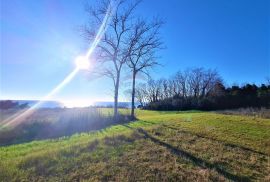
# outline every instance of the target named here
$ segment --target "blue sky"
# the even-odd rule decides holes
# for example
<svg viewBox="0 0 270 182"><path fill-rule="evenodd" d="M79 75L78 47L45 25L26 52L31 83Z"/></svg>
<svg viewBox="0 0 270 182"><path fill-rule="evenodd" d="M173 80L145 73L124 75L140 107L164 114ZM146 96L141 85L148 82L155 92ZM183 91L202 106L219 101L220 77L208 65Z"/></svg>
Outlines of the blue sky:
<svg viewBox="0 0 270 182"><path fill-rule="evenodd" d="M137 15L144 17L152 17L157 15L167 21L162 30L162 37L167 48L159 53L161 63L165 66L156 68L152 73L154 78L167 77L179 70L191 67L201 67L217 69L228 85L235 83L244 83L248 82L260 84L270 75L270 34L269 30L270 22L269 15L270 5L268 0L174 0L168 1L144 0L137 9ZM13 0L11 1L1 1L1 37L0 54L1 68L0 77L1 99L39 99L48 93L64 79L74 68L74 59L85 52L89 46L79 34L78 27L87 22L87 15L84 11L84 0L44 0L40 1L32 0ZM84 72L80 72L77 76L56 95L53 99L62 100L85 100L108 101L112 100L112 82L105 78L89 80ZM129 88L126 82L122 87L120 100L127 100L123 91ZM95 1L89 0L90 4Z"/></svg>

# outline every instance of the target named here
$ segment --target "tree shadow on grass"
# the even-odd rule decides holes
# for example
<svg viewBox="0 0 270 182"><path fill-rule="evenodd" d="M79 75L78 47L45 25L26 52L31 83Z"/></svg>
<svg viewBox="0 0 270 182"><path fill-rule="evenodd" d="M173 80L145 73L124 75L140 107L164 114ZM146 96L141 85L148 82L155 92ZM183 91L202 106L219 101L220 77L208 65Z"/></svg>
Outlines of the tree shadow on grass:
<svg viewBox="0 0 270 182"><path fill-rule="evenodd" d="M208 169L217 171L218 173L222 175L226 178L233 181L251 181L249 177L245 176L237 175L231 173L227 171L221 167L214 163L215 164L210 163L191 154L183 150L177 148L152 136L147 132L141 128L135 129L125 124L124 126L125 126L131 129L135 130L144 135L144 137L149 139L153 142L159 145L164 147L172 153L178 156L180 156L192 162L196 165L203 168L207 168Z"/></svg>
<svg viewBox="0 0 270 182"><path fill-rule="evenodd" d="M215 141L221 143L226 146L228 147L235 148L240 148L238 149L254 153L265 156L269 156L268 155L262 152L258 151L242 146L226 142L214 138L208 137L204 135L198 134L184 130L179 130L179 128L174 127L164 124L162 124L162 128L163 127L177 131L179 131L179 132L188 134L193 135L199 138L203 138L208 140Z"/></svg>
<svg viewBox="0 0 270 182"><path fill-rule="evenodd" d="M215 141L221 143L226 146L229 147L234 148L238 148L242 150L254 153L265 156L269 156L268 157L270 156L262 152L258 151L257 151L253 149L238 145L222 141L214 138L208 137L204 135L198 134L184 130L180 130L179 128L170 126L166 124L161 124L162 126L163 127L184 133L196 136L196 137L201 138L207 139L213 141ZM154 122L149 121L143 121L144 123L153 124L159 124Z"/></svg>

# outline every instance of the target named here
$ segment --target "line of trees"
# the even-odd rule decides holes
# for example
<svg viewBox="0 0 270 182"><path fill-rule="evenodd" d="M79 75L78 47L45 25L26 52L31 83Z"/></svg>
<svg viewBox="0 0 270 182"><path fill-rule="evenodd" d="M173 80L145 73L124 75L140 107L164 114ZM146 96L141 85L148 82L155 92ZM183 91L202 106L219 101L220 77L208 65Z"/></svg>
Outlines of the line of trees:
<svg viewBox="0 0 270 182"><path fill-rule="evenodd" d="M132 92L131 96L132 104L131 115L134 119L136 80L138 72L148 74L148 69L158 64L156 57L156 51L162 48L162 41L159 32L163 22L157 18L153 18L150 22L143 18L135 17L134 15L136 8L141 1L113 0L102 0L97 2L95 7L87 5L86 10L89 15L89 22L83 29L83 34L87 41L91 42L96 38L98 28L102 24L103 18L109 15L110 17L107 23L106 30L95 50L95 59L97 62L97 66L95 70L99 75L106 76L112 80L114 88L114 116L117 117L118 113L118 101L120 82L123 71L128 71L132 77Z"/></svg>
<svg viewBox="0 0 270 182"><path fill-rule="evenodd" d="M242 87L238 86L225 87L222 79L216 70L200 68L196 68L192 69L188 69L184 71L179 71L170 78L168 79L150 80L145 84L138 85L136 92L136 98L142 108L157 110L185 110L194 109L207 110L230 109L244 107L270 107L270 84L268 83L258 86L254 84L246 84Z"/></svg>
<svg viewBox="0 0 270 182"><path fill-rule="evenodd" d="M14 108L20 109L24 109L29 107L28 104L28 103L21 104L18 102L17 102L10 100L0 100L0 109L6 110L9 109L16 109Z"/></svg>

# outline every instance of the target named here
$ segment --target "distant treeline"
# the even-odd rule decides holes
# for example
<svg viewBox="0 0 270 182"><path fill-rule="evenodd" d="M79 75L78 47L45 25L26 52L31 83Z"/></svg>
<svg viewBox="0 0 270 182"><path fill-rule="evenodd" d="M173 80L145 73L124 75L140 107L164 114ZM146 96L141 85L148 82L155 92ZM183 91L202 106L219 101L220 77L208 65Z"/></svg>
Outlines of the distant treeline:
<svg viewBox="0 0 270 182"><path fill-rule="evenodd" d="M21 104L18 102L17 102L10 100L0 100L0 109L6 110L7 109L14 109L14 108L18 109L22 109L30 107L28 105L28 103Z"/></svg>
<svg viewBox="0 0 270 182"><path fill-rule="evenodd" d="M148 83L139 85L136 92L136 96L141 108L155 110L188 110L192 109L207 110L211 110L230 109L250 107L270 107L270 83L262 84L258 86L254 84L246 84L242 86L235 86L225 87L222 79L218 72L215 70L200 68L196 68L192 69L188 69L182 72L180 70L169 79L149 80Z"/></svg>

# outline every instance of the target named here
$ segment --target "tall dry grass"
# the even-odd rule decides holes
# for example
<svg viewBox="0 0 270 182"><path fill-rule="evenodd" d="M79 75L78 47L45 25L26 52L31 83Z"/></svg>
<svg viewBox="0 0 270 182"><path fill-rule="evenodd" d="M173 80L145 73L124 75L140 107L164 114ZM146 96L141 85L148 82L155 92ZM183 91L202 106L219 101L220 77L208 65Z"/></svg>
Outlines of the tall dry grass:
<svg viewBox="0 0 270 182"><path fill-rule="evenodd" d="M71 109L67 108L59 109L61 108L49 109L41 109L37 110L34 114L27 118L25 121L13 128L5 128L0 130L0 146L13 144L26 142L36 140L54 138L65 136L69 136L73 134L83 132L87 132L101 129L111 125L123 123L130 121L128 114L123 112L119 114L118 118L114 118L112 114L111 109L106 109L94 108L91 107L87 108L73 108ZM0 126L3 119L15 113L13 109L12 111L5 111L1 112L1 116Z"/></svg>
<svg viewBox="0 0 270 182"><path fill-rule="evenodd" d="M268 108L254 108L251 107L247 108L243 108L227 110L215 111L222 114L232 114L239 115L252 116L261 118L265 118L270 119L270 109Z"/></svg>

